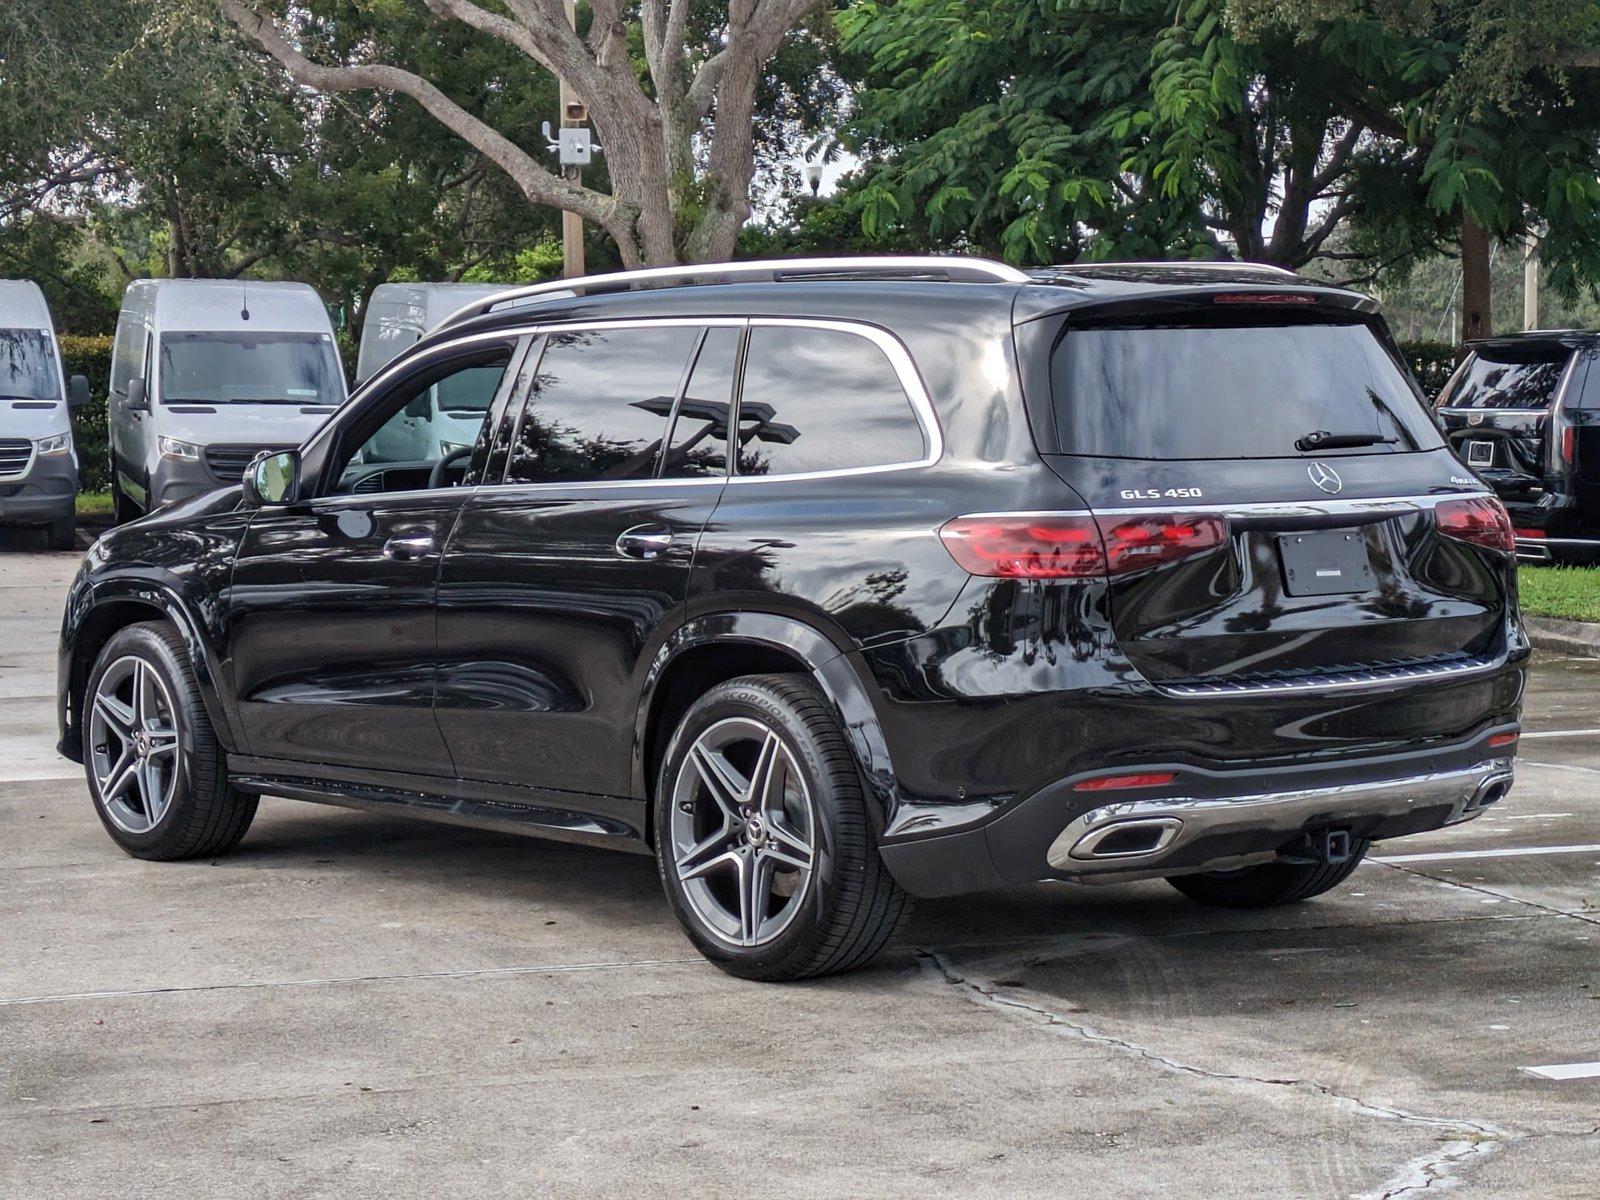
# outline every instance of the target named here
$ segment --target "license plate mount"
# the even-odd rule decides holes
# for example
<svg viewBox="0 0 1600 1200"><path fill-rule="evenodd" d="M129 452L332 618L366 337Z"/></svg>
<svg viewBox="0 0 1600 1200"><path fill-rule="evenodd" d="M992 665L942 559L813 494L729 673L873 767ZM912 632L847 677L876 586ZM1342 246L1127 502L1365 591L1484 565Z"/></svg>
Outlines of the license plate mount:
<svg viewBox="0 0 1600 1200"><path fill-rule="evenodd" d="M1365 535L1359 530L1331 530L1278 535L1278 543L1287 594L1294 596L1356 594L1372 590L1374 583Z"/></svg>

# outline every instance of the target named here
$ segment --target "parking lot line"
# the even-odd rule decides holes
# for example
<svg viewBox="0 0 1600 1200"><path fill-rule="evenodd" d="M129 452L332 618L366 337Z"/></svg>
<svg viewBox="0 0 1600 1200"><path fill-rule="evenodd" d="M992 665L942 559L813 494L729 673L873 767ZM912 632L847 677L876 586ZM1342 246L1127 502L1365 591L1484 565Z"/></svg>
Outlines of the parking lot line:
<svg viewBox="0 0 1600 1200"><path fill-rule="evenodd" d="M1600 853L1600 844L1584 844L1580 845L1522 847L1448 851L1387 856L1370 856L1364 861L1392 864L1487 858L1593 853Z"/></svg>
<svg viewBox="0 0 1600 1200"><path fill-rule="evenodd" d="M1558 1064L1523 1068L1527 1072L1552 1080L1564 1080L1594 1078L1600 1077L1600 1062Z"/></svg>
<svg viewBox="0 0 1600 1200"><path fill-rule="evenodd" d="M1520 734L1522 740L1548 738L1556 738L1600 735L1600 728L1588 728L1584 729L1539 731L1529 732L1525 731Z"/></svg>

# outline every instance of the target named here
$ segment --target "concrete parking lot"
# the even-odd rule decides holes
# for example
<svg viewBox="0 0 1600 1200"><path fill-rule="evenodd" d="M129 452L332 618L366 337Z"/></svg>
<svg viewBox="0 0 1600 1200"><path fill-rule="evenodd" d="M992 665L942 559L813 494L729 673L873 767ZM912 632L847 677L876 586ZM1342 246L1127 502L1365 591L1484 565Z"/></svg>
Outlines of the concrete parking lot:
<svg viewBox="0 0 1600 1200"><path fill-rule="evenodd" d="M1600 662L1546 658L1534 670L1517 786L1506 802L1472 825L1387 845L1337 893L1290 909L1248 915L1199 909L1160 882L1097 889L1052 885L920 905L902 944L867 972L796 986L742 984L699 960L672 922L649 860L269 799L239 852L215 861L154 865L122 856L100 829L78 768L54 756L54 654L61 599L77 557L38 553L20 536L0 543L0 1197L822 1196L1394 1197L1443 1188L1484 1197L1594 1198L1600 1186L1600 1069L1528 1070L1600 1061Z"/></svg>

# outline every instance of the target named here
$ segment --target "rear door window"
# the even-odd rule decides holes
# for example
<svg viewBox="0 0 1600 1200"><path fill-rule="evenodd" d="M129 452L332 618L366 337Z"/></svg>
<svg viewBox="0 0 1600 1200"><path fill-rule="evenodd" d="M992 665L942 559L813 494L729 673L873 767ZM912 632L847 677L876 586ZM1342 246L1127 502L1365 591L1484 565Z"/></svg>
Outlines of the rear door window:
<svg viewBox="0 0 1600 1200"><path fill-rule="evenodd" d="M1505 409L1547 410L1553 402L1572 352L1565 347L1555 346L1512 350L1484 349L1475 352L1439 398L1439 407L1455 409Z"/></svg>
<svg viewBox="0 0 1600 1200"><path fill-rule="evenodd" d="M661 471L662 478L720 477L727 472L728 431L732 407L741 329L729 327L710 327L694 361L688 384L678 404Z"/></svg>
<svg viewBox="0 0 1600 1200"><path fill-rule="evenodd" d="M751 328L738 413L738 473L743 476L783 475L910 464L922 460L927 452L925 436L899 376L883 349L865 336L840 330L800 326L756 326Z"/></svg>
<svg viewBox="0 0 1600 1200"><path fill-rule="evenodd" d="M1357 324L1307 324L1278 326L1082 328L1069 331L1056 348L1051 364L1053 401L1063 453L1137 459L1205 459L1299 457L1296 441L1318 430L1340 435L1372 435L1385 441L1334 453L1402 452L1437 448L1443 442L1403 371L1367 326Z"/></svg>
<svg viewBox="0 0 1600 1200"><path fill-rule="evenodd" d="M530 383L520 422L513 441L506 477L508 483L586 482L651 478L655 473L669 417L700 329L689 325L552 332Z"/></svg>

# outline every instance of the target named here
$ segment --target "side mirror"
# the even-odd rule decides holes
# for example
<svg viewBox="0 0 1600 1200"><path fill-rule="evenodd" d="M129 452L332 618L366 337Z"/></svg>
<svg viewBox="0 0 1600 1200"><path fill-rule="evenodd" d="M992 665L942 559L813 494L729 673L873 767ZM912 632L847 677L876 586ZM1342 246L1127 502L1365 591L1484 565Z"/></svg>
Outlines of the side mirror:
<svg viewBox="0 0 1600 1200"><path fill-rule="evenodd" d="M133 379L128 382L124 409L129 412L150 413L150 406L145 382L141 379Z"/></svg>
<svg viewBox="0 0 1600 1200"><path fill-rule="evenodd" d="M76 374L71 376L68 382L68 398L69 408L74 410L86 407L90 401L90 388L87 376Z"/></svg>
<svg viewBox="0 0 1600 1200"><path fill-rule="evenodd" d="M300 457L296 449L278 452L259 455L244 473L243 490L246 503L252 507L291 505L299 499Z"/></svg>
<svg viewBox="0 0 1600 1200"><path fill-rule="evenodd" d="M428 421L432 416L431 393L431 388L414 398L405 405L404 412L407 417L417 420Z"/></svg>

